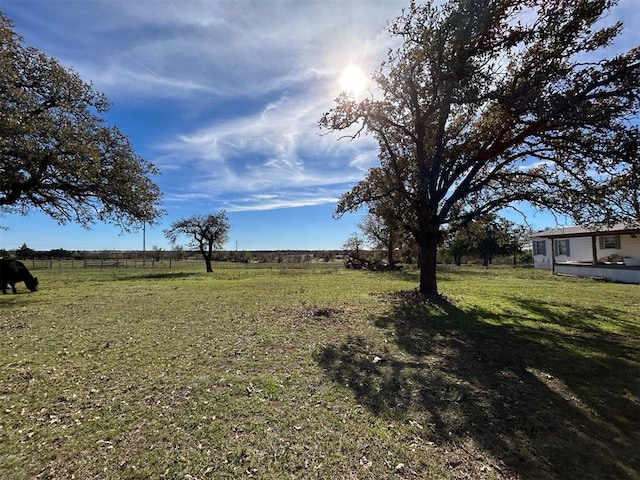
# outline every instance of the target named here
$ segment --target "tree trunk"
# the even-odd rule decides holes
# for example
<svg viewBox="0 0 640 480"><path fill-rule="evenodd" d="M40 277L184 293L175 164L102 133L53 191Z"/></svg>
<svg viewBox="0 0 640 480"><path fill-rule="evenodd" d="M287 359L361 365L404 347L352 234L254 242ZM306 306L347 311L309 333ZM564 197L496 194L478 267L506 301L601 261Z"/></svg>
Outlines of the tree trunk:
<svg viewBox="0 0 640 480"><path fill-rule="evenodd" d="M213 272L211 256L205 255L204 256L206 267L206 271L207 273L211 273Z"/></svg>
<svg viewBox="0 0 640 480"><path fill-rule="evenodd" d="M201 243L199 247L200 252L205 260L206 270L207 273L211 273L213 272L212 263L212 250L211 243L206 251L203 244Z"/></svg>
<svg viewBox="0 0 640 480"><path fill-rule="evenodd" d="M426 295L433 296L438 296L436 273L436 268L437 250L439 243L439 226L435 227L431 226L418 242L418 246L420 250L419 260L420 274L420 279L419 292Z"/></svg>

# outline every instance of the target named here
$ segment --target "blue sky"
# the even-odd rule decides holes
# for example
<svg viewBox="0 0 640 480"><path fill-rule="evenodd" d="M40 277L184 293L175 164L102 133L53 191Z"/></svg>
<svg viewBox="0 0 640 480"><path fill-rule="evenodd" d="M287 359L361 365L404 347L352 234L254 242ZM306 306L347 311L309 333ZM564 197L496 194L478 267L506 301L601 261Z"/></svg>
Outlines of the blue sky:
<svg viewBox="0 0 640 480"><path fill-rule="evenodd" d="M159 225L146 230L146 248L170 248L162 232L176 219L225 209L232 225L227 249L249 250L298 249L338 249L354 231L362 213L336 220L332 216L338 197L363 177L367 169L377 163L377 147L372 138L364 137L356 141L340 140L338 134L322 135L316 123L341 90L340 75L351 63L359 66L367 75L376 69L392 42L385 26L409 4L408 0L298 0L222 1L200 0L0 0L0 9L13 20L26 45L34 46L76 71L114 104L106 119L128 135L137 153L158 166L162 173L155 179L163 193L166 215ZM115 226L96 224L89 231L71 223L61 227L41 213L34 212L28 216L0 215L0 248L13 249L25 244L34 249L102 250L142 249L142 232L123 236ZM622 0L610 19L623 18L627 26L623 39L614 47L621 50L640 44L640 20L636 0ZM526 211L528 222L537 229L553 225L555 218ZM521 224L521 217L506 214Z"/></svg>

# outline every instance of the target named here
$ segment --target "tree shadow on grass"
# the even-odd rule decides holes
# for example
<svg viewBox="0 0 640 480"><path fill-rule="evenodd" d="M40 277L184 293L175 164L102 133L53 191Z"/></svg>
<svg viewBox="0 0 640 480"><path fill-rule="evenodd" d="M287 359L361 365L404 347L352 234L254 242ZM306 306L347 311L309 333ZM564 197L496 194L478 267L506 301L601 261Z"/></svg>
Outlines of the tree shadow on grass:
<svg viewBox="0 0 640 480"><path fill-rule="evenodd" d="M473 454L479 457L487 454L500 462L496 467L497 476L542 479L631 479L640 476L639 431L640 411L639 364L640 352L629 343L613 335L568 334L558 330L533 327L525 321L500 325L500 315L484 310L462 311L450 302L432 304L411 294L401 294L391 299L388 314L373 320L393 341L385 354L385 345L360 337L351 337L341 344L327 345L318 356L318 362L337 383L350 386L360 403L378 415L405 415L423 423L435 445L462 445L470 441L479 449ZM543 305L530 305L539 314L557 315ZM381 356L383 360L372 360L374 353Z"/></svg>

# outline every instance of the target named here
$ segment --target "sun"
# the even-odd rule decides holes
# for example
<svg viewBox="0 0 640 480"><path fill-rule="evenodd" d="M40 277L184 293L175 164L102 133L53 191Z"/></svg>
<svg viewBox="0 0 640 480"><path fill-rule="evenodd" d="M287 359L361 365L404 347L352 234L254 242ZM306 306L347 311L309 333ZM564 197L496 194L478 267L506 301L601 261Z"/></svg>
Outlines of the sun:
<svg viewBox="0 0 640 480"><path fill-rule="evenodd" d="M340 85L342 91L355 96L364 91L367 85L367 78L360 67L351 63L343 72L340 78Z"/></svg>

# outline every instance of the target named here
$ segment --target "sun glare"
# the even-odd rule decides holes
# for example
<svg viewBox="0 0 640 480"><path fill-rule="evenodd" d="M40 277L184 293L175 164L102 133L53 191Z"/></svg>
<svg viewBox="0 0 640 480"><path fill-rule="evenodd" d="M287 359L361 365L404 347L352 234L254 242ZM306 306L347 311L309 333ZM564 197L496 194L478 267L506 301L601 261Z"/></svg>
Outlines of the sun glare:
<svg viewBox="0 0 640 480"><path fill-rule="evenodd" d="M344 71L340 79L341 91L354 95L360 94L367 86L367 79L361 68L355 65L351 64Z"/></svg>

